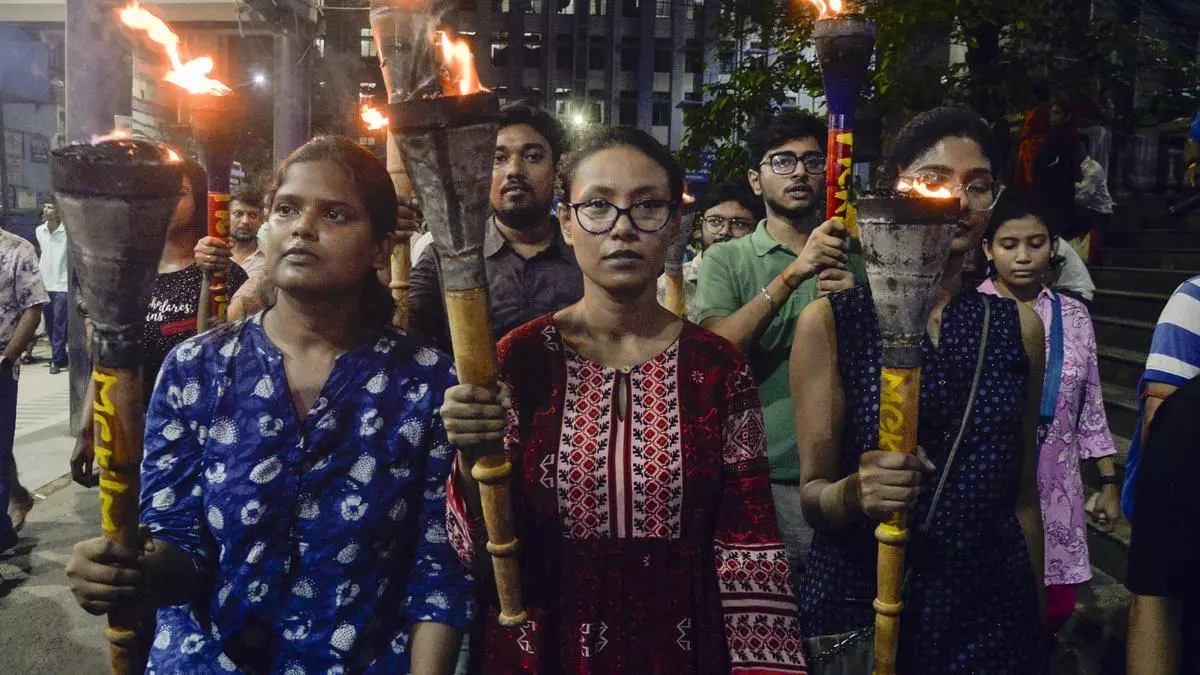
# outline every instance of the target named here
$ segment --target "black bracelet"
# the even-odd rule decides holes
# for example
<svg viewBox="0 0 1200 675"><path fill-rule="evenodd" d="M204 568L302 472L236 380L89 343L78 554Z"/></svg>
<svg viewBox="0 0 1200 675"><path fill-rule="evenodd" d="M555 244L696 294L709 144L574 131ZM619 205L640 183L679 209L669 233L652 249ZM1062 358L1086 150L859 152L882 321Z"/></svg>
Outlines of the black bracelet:
<svg viewBox="0 0 1200 675"><path fill-rule="evenodd" d="M1114 475L1104 476L1103 475L1099 478L1102 485L1118 485L1121 483L1115 474Z"/></svg>

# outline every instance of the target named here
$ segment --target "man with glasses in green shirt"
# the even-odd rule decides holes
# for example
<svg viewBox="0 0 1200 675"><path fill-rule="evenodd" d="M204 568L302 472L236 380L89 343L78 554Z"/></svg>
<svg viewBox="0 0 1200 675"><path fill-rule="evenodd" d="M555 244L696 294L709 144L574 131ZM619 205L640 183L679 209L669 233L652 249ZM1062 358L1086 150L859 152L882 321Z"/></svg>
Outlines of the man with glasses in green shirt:
<svg viewBox="0 0 1200 675"><path fill-rule="evenodd" d="M799 313L820 294L846 289L866 280L862 258L849 252L846 227L836 220L823 221L826 161L824 146L828 128L813 115L790 110L759 125L747 138L754 167L748 170L749 186L764 199L767 216L750 235L712 248L705 256L696 297L697 322L731 341L746 353L757 380L764 419L773 495L781 533L794 574L800 573L813 533L801 514L799 485L800 467L788 379L788 361Z"/></svg>

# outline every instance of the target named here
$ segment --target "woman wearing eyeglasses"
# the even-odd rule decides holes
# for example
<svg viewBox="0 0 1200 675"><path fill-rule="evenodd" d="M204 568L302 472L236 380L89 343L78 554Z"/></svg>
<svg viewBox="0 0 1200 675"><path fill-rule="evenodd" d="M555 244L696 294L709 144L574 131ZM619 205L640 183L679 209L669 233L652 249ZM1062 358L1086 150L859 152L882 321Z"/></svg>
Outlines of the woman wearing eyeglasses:
<svg viewBox="0 0 1200 675"><path fill-rule="evenodd" d="M753 379L745 358L728 342L674 315L657 303L655 280L680 225L682 172L670 153L643 131L615 127L600 131L565 160L560 170L562 201L557 211L565 239L572 245L585 280L582 301L514 330L498 345L503 395L463 385L449 389L442 412L452 444L461 450L448 497L450 537L466 561L481 548L479 490L469 476L475 456L502 441L514 465L514 504L524 599L530 622L518 631L498 627L493 595L484 638L483 673L804 673L799 630L786 557L777 531L768 483L762 420Z"/></svg>
<svg viewBox="0 0 1200 675"><path fill-rule="evenodd" d="M912 537L907 547L909 577L902 599L897 672L904 674L963 673L1030 674L1043 671L1040 592L1043 572L1043 532L1037 484L1039 403L1044 369L1043 330L1037 314L1009 299L981 296L974 288L962 288L960 270L966 255L978 248L998 191L993 175L995 153L987 124L972 112L942 107L917 116L899 132L886 165L900 190L921 183L955 192L964 214L952 242L942 284L923 342L917 455L879 452L881 339L869 285L833 294L807 307L800 317L790 367L797 437L802 459L801 497L805 515L816 531L800 593L802 619L815 672L826 648L853 639L870 644L875 611L877 551L874 527L895 511L906 510Z"/></svg>
<svg viewBox="0 0 1200 675"><path fill-rule="evenodd" d="M747 184L730 182L718 185L705 195L695 212L700 234L700 250L693 259L683 263L682 273L684 282L685 317L695 322L695 300L700 268L704 254L712 245L744 237L752 232L763 215L764 209L762 199L754 194ZM658 277L657 298L661 304L666 304L666 274Z"/></svg>

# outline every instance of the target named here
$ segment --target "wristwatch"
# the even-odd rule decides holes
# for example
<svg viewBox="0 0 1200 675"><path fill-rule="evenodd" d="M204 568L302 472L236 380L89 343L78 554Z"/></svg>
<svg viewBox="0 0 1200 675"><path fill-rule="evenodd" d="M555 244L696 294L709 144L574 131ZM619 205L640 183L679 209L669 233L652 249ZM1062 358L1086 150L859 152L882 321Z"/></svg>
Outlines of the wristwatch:
<svg viewBox="0 0 1200 675"><path fill-rule="evenodd" d="M1101 485L1115 485L1113 486L1119 485L1120 482L1117 476L1115 475L1100 476L1100 481Z"/></svg>

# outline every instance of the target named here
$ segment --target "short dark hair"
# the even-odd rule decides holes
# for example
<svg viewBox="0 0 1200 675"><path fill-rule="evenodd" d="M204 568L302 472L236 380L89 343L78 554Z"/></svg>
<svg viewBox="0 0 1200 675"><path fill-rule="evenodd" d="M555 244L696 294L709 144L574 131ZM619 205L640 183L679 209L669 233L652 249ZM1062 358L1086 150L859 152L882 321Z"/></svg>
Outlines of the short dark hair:
<svg viewBox="0 0 1200 675"><path fill-rule="evenodd" d="M369 217L374 241L381 242L395 230L398 204L394 186L385 167L373 154L351 139L340 136L319 136L302 145L279 164L267 194L266 206L268 210L292 165L305 162L330 161L342 167L360 192ZM366 276L360 303L360 313L375 325L390 324L395 311L395 305L390 293L379 281L373 271Z"/></svg>
<svg viewBox="0 0 1200 675"><path fill-rule="evenodd" d="M887 183L894 184L896 176L902 168L908 166L944 138L950 137L963 138L976 142L991 165L993 172L998 174L1002 169L999 150L989 124L977 114L964 108L944 106L920 113L907 123L896 136L881 173Z"/></svg>
<svg viewBox="0 0 1200 675"><path fill-rule="evenodd" d="M751 213L756 222L765 216L765 209L762 197L755 195L748 185L744 182L728 182L719 184L707 192L697 205L695 212L701 219L706 211L722 203L729 202L736 202Z"/></svg>
<svg viewBox="0 0 1200 675"><path fill-rule="evenodd" d="M626 146L634 148L662 167L667 175L671 198L677 200L682 198L684 187L684 175L682 169L672 153L649 134L643 130L631 127L615 126L617 127L602 127L583 138L576 148L566 156L559 168L558 177L558 195L561 200L569 201L571 184L575 173L582 161L594 154L612 148Z"/></svg>
<svg viewBox="0 0 1200 675"><path fill-rule="evenodd" d="M1053 212L1040 201L1023 191L1019 190L1006 190L999 198L993 209L983 236L983 240L989 242L993 241L999 228L1006 222L1031 216L1037 219L1045 225L1049 234L1053 239L1058 237L1057 219L1053 217Z"/></svg>
<svg viewBox="0 0 1200 675"><path fill-rule="evenodd" d="M825 122L808 111L788 110L760 122L747 134L747 143L751 161L755 168L769 150L794 140L813 138L823 147L828 133L828 128Z"/></svg>
<svg viewBox="0 0 1200 675"><path fill-rule="evenodd" d="M498 118L499 129L517 125L528 125L543 136L549 144L554 163L557 164L566 150L566 133L561 123L547 111L524 102L514 102L501 107Z"/></svg>
<svg viewBox="0 0 1200 675"><path fill-rule="evenodd" d="M242 184L232 191L231 196L231 201L238 201L244 204L257 207L261 209L264 208L264 195L261 189L252 184Z"/></svg>

